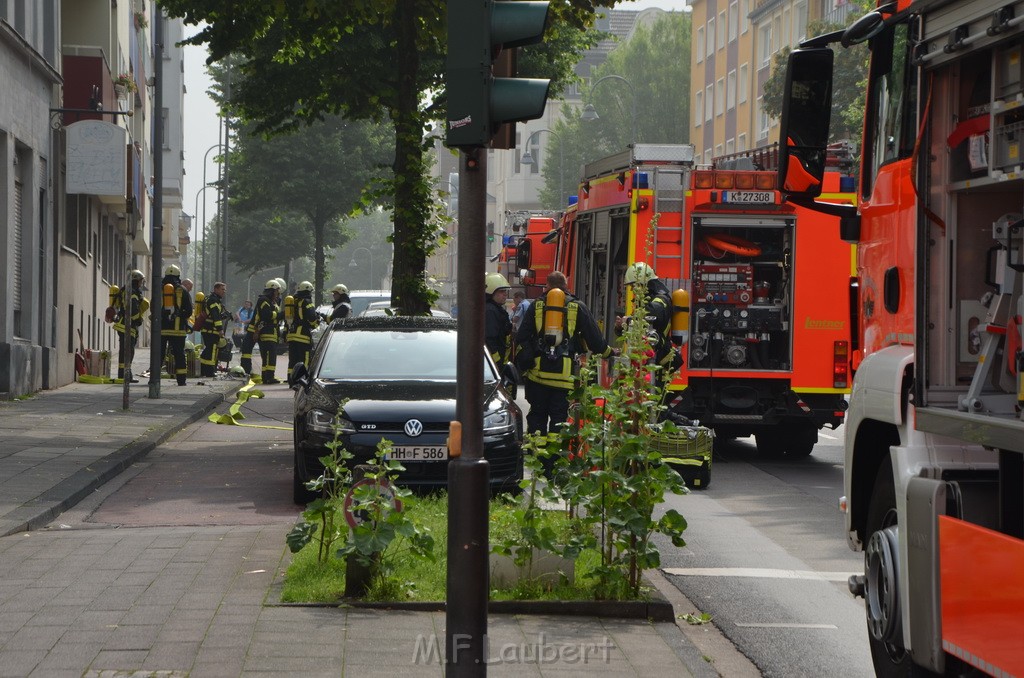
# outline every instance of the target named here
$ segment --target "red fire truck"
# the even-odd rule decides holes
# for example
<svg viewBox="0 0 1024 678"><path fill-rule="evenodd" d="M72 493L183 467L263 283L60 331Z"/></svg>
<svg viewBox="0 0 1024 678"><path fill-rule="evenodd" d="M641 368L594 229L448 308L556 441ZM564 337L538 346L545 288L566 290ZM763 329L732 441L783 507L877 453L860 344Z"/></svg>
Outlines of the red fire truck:
<svg viewBox="0 0 1024 678"><path fill-rule="evenodd" d="M755 436L760 454L800 457L811 454L820 427L836 427L843 422L849 384L851 247L838 238L838 219L784 202L775 188L776 172L763 169L769 153L733 157L709 167L695 166L693 146L636 144L628 151L585 165L576 208L562 219L558 239L557 266L567 274L573 292L589 307L613 341L615 317L629 311L623 278L627 266L640 260L649 264L670 289L682 288L691 293L690 343L682 349L684 364L670 384L668 403L673 411L713 429L718 437ZM853 196L841 192L840 174L831 171L826 180L836 202L848 202Z"/></svg>
<svg viewBox="0 0 1024 678"><path fill-rule="evenodd" d="M808 40L789 59L783 111L779 186L800 203L841 214L845 239L856 244L860 343L854 355L856 371L845 433L844 507L850 548L865 551L865 572L850 579L851 592L864 597L872 656L878 675L967 675L976 670L997 676L1024 675L1024 369L1021 280L1024 267L1024 165L1021 145L1024 123L1024 3L1011 0L902 0L882 4L843 31ZM829 130L834 46L864 43L871 49L857 210L837 208L820 196L821 158Z"/></svg>

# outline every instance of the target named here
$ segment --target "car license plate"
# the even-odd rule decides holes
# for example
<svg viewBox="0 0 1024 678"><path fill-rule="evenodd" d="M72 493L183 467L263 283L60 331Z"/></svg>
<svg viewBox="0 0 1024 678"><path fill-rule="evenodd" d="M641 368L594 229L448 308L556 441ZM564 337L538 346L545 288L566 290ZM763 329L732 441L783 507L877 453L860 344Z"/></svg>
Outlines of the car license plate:
<svg viewBox="0 0 1024 678"><path fill-rule="evenodd" d="M448 450L446 446L394 446L388 456L389 459L399 461L448 461Z"/></svg>
<svg viewBox="0 0 1024 678"><path fill-rule="evenodd" d="M774 191L725 191L723 194L723 203L760 204L770 204L774 203Z"/></svg>

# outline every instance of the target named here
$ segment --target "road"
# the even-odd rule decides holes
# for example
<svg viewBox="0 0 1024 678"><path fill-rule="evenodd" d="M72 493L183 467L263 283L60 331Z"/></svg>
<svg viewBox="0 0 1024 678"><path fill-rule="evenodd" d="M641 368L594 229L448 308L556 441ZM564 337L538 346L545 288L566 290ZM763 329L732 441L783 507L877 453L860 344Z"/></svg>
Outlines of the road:
<svg viewBox="0 0 1024 678"><path fill-rule="evenodd" d="M848 575L862 570L862 556L849 550L844 539L843 517L837 508L842 489L843 429L823 432L811 457L794 461L769 461L758 458L752 438L726 442L715 457L709 489L667 501L687 519L686 547L680 549L661 541L662 568L668 579L702 611L711 615L714 624L767 676L803 677L840 676L847 678L874 676L867 643L863 603L849 594L846 583Z"/></svg>

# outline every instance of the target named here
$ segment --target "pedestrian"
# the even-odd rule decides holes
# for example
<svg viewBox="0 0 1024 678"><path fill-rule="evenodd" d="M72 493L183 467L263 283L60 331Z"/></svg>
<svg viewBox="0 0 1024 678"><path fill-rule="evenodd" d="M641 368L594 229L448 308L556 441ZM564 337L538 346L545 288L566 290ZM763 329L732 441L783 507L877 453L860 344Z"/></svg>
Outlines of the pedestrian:
<svg viewBox="0 0 1024 678"><path fill-rule="evenodd" d="M653 353L651 362L663 368L657 378L659 383L664 383L670 374L681 367L682 361L679 353L670 340L672 309L673 305L670 291L658 277L652 267L643 262L636 262L627 268L624 277L625 287L632 292L634 305L641 299L644 304L644 316L651 329L649 336ZM616 334L621 334L628 320L620 316L616 320L615 328Z"/></svg>
<svg viewBox="0 0 1024 678"><path fill-rule="evenodd" d="M138 330L143 321L143 316L150 307L150 301L143 295L145 278L141 270L132 270L131 275L131 287L129 291L120 290L114 302L115 314L113 326L119 337L119 359L117 375L117 379L129 379L132 384L140 381L131 375L130 362L137 342Z"/></svg>
<svg viewBox="0 0 1024 678"><path fill-rule="evenodd" d="M216 282L210 295L206 297L204 311L201 318L202 324L196 328L201 333L203 344L203 350L200 357L200 374L204 377L216 377L216 369L221 345L224 338L224 318L227 314L224 305L224 297L226 293L226 284L222 282Z"/></svg>
<svg viewBox="0 0 1024 678"><path fill-rule="evenodd" d="M334 320L348 317L352 312L351 300L349 296L348 289L345 285L339 283L332 288L333 304L331 315L325 319L329 322Z"/></svg>
<svg viewBox="0 0 1024 678"><path fill-rule="evenodd" d="M193 312L193 304L191 295L182 285L180 268L176 265L170 265L165 270L165 274L161 282L163 288L161 316L161 338L160 361L163 365L169 347L173 360L173 374L178 385L182 386L186 385L187 367L185 351L185 339L190 330L189 320Z"/></svg>
<svg viewBox="0 0 1024 678"><path fill-rule="evenodd" d="M485 343L487 350L495 364L501 368L509 356L509 346L512 324L505 306L510 287L505 277L499 273L490 273L485 276Z"/></svg>
<svg viewBox="0 0 1024 678"><path fill-rule="evenodd" d="M236 311L234 319L237 323L233 332L232 340L236 348L241 349L243 345L245 336L247 331L247 327L253 316L254 310L252 301L247 299L240 308Z"/></svg>
<svg viewBox="0 0 1024 678"><path fill-rule="evenodd" d="M513 295L514 307L511 320L513 333L517 333L529 305L529 301L525 298L525 294L521 290L517 290Z"/></svg>
<svg viewBox="0 0 1024 678"><path fill-rule="evenodd" d="M290 385L293 371L297 365L302 364L308 367L312 348L312 332L314 325L319 319L312 297L314 286L310 281L303 281L298 284L294 298L294 309L287 335L289 357L287 374Z"/></svg>
<svg viewBox="0 0 1024 678"><path fill-rule="evenodd" d="M546 292L531 303L529 315L525 317L516 335L517 353L517 366L524 376L526 401L531 405L527 416L528 432L540 434L556 433L568 417L569 395L575 386L578 376L578 357L587 352L604 358L618 354L618 350L609 346L601 330L587 307L567 290L567 279L561 271L554 271L548 275ZM557 289L561 294L551 294L552 298L564 296L564 304L550 309L561 314L561 327L551 333L545 332L544 318L548 294ZM554 457L544 459L545 472L549 478L554 464Z"/></svg>
<svg viewBox="0 0 1024 678"><path fill-rule="evenodd" d="M253 318L250 324L254 329L253 333L255 341L259 344L261 360L261 379L263 384L267 385L281 383L275 378L277 349L278 339L279 299L282 288L281 283L274 279L267 281L266 287L257 300ZM251 371L251 347L250 350L250 361L248 367Z"/></svg>

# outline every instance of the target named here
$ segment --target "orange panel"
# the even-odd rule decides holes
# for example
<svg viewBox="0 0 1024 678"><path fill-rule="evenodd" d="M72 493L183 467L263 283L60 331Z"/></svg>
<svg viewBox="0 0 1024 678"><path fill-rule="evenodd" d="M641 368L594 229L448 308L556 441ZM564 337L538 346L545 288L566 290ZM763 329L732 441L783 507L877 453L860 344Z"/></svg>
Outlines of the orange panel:
<svg viewBox="0 0 1024 678"><path fill-rule="evenodd" d="M944 651L961 658L990 675L1007 675L1024 676L1024 541L947 516L939 516L942 637Z"/></svg>

